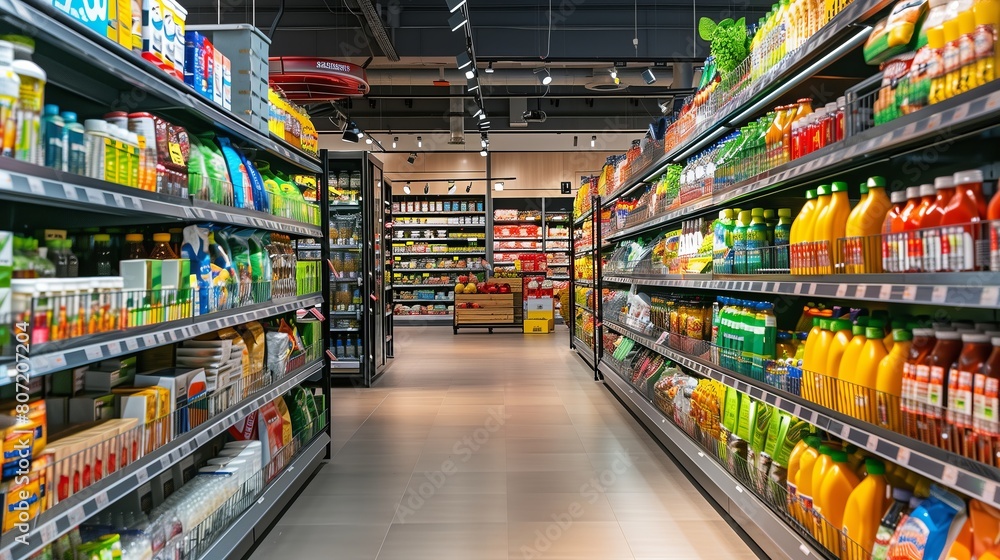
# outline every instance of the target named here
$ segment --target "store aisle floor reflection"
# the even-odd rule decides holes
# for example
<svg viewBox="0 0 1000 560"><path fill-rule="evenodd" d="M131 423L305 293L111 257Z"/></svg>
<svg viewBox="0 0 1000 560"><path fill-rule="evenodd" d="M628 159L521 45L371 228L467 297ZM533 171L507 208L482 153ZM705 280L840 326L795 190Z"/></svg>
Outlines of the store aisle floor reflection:
<svg viewBox="0 0 1000 560"><path fill-rule="evenodd" d="M454 337L448 328L398 328L396 361L375 389L335 389L333 405L334 454L250 558L257 560L298 558L515 560L559 558L582 560L755 558L752 551L676 467L671 460L567 346L565 326L550 335L463 333Z"/></svg>

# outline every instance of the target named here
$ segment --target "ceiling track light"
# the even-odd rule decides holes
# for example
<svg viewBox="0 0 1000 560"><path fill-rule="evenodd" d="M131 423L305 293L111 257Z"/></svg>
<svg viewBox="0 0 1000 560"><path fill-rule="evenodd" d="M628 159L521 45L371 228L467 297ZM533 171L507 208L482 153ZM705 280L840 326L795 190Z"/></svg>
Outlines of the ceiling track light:
<svg viewBox="0 0 1000 560"><path fill-rule="evenodd" d="M465 76L467 80L471 80L475 79L478 75L477 70L473 67L469 67L465 72Z"/></svg>
<svg viewBox="0 0 1000 560"><path fill-rule="evenodd" d="M592 148L595 147L596 140L596 136L592 136L591 141L591 146Z"/></svg>
<svg viewBox="0 0 1000 560"><path fill-rule="evenodd" d="M454 181L453 181L449 183L447 194L452 195L450 194L455 194L457 187Z"/></svg>
<svg viewBox="0 0 1000 560"><path fill-rule="evenodd" d="M446 0L450 12L453 13L459 10L462 6L466 4L466 0Z"/></svg>
<svg viewBox="0 0 1000 560"><path fill-rule="evenodd" d="M486 73L494 73L493 62L489 62L485 70Z"/></svg>
<svg viewBox="0 0 1000 560"><path fill-rule="evenodd" d="M392 148L395 149L397 148L397 144L399 139L398 137L394 137L392 143Z"/></svg>
<svg viewBox="0 0 1000 560"><path fill-rule="evenodd" d="M486 112L484 112L479 115L479 120L481 121L485 121L487 117L485 113Z"/></svg>
<svg viewBox="0 0 1000 560"><path fill-rule="evenodd" d="M552 83L552 78L549 70L545 68L538 68L534 70L534 73L541 84L547 86Z"/></svg>
<svg viewBox="0 0 1000 560"><path fill-rule="evenodd" d="M452 32L456 31L460 29L468 23L468 19L465 14L459 11L452 14L449 18L448 22Z"/></svg>
<svg viewBox="0 0 1000 560"><path fill-rule="evenodd" d="M366 137L365 140L366 144L371 145L373 142L372 138L369 136L370 137Z"/></svg>
<svg viewBox="0 0 1000 560"><path fill-rule="evenodd" d="M480 86L479 82L477 80L473 79L472 80L468 80L468 84L467 89L468 92L473 92L479 90Z"/></svg>
<svg viewBox="0 0 1000 560"><path fill-rule="evenodd" d="M609 72L610 72L610 75L613 80L617 80L618 78L618 74L616 68L611 68Z"/></svg>
<svg viewBox="0 0 1000 560"><path fill-rule="evenodd" d="M656 78L653 73L652 68L647 68L641 74L644 80L647 85L651 85L656 82Z"/></svg>
<svg viewBox="0 0 1000 560"><path fill-rule="evenodd" d="M474 118L483 116L484 114L483 110L481 107L477 107L476 111L472 114Z"/></svg>
<svg viewBox="0 0 1000 560"><path fill-rule="evenodd" d="M411 193L410 183L408 182L404 185L403 189L404 193L408 195Z"/></svg>
<svg viewBox="0 0 1000 560"><path fill-rule="evenodd" d="M419 135L417 138L417 142L418 148L422 148L422 139Z"/></svg>
<svg viewBox="0 0 1000 560"><path fill-rule="evenodd" d="M504 182L500 181L499 181L495 183L494 187L495 191L503 191L504 189Z"/></svg>
<svg viewBox="0 0 1000 560"><path fill-rule="evenodd" d="M423 191L425 195L429 193L429 183L425 183L425 187L424 187Z"/></svg>
<svg viewBox="0 0 1000 560"><path fill-rule="evenodd" d="M463 52L456 56L457 65L459 70L464 70L469 67L473 65L472 57L467 52Z"/></svg>
<svg viewBox="0 0 1000 560"><path fill-rule="evenodd" d="M356 124L352 121L345 126L342 138L343 142L354 143L358 143L361 136Z"/></svg>
<svg viewBox="0 0 1000 560"><path fill-rule="evenodd" d="M355 127L354 127L358 135L358 139L366 137L365 136L364 132L362 131L355 125Z"/></svg>
<svg viewBox="0 0 1000 560"><path fill-rule="evenodd" d="M486 157L488 155L488 151L486 149L482 149L480 152L480 154L482 157Z"/></svg>
<svg viewBox="0 0 1000 560"><path fill-rule="evenodd" d="M465 191L466 193L470 193L472 188L472 184L471 181L467 187L466 187Z"/></svg>

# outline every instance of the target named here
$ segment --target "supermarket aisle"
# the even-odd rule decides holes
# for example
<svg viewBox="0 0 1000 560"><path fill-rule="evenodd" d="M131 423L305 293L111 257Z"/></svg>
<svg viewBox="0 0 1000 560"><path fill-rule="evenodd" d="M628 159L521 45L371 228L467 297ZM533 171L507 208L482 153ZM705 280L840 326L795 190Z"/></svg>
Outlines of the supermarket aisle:
<svg viewBox="0 0 1000 560"><path fill-rule="evenodd" d="M550 336L453 334L447 328L415 328L397 329L398 360L375 390L335 390L333 406L335 453L254 554L252 559L323 558L402 560L570 558L574 560L755 558L751 551L603 385L594 382L582 363L567 346L565 329Z"/></svg>

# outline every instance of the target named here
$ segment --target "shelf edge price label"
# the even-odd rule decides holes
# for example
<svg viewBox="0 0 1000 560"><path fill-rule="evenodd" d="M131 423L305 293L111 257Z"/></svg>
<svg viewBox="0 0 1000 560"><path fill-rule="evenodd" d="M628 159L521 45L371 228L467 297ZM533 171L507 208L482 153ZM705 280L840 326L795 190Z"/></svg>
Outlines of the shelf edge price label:
<svg viewBox="0 0 1000 560"><path fill-rule="evenodd" d="M103 352L100 346L90 346L85 349L85 353L88 360L97 360L103 358Z"/></svg>
<svg viewBox="0 0 1000 560"><path fill-rule="evenodd" d="M836 292L835 297L842 298L846 296L848 288L848 285L844 284L838 284Z"/></svg>
<svg viewBox="0 0 1000 560"><path fill-rule="evenodd" d="M51 542L55 540L57 536L57 531L54 523L52 521L41 526L40 530L42 542Z"/></svg>
<svg viewBox="0 0 1000 560"><path fill-rule="evenodd" d="M942 482L947 485L953 486L957 483L958 475L958 470L954 465L945 464L942 475Z"/></svg>
<svg viewBox="0 0 1000 560"><path fill-rule="evenodd" d="M903 299L908 301L912 301L916 299L917 287L913 285L904 286Z"/></svg>
<svg viewBox="0 0 1000 560"><path fill-rule="evenodd" d="M865 447L870 451L874 452L877 448L879 439L878 437L873 435L869 435L867 439Z"/></svg>
<svg viewBox="0 0 1000 560"><path fill-rule="evenodd" d="M887 300L890 298L892 290L892 284L884 284L880 286L879 297L880 300Z"/></svg>
<svg viewBox="0 0 1000 560"><path fill-rule="evenodd" d="M129 351L134 351L138 349L138 343L136 339L132 338L126 338L125 341L126 346Z"/></svg>
<svg viewBox="0 0 1000 560"><path fill-rule="evenodd" d="M932 293L931 298L932 303L940 304L945 302L947 298L948 288L947 286L934 286Z"/></svg>
<svg viewBox="0 0 1000 560"><path fill-rule="evenodd" d="M82 507L74 507L67 512L67 516L71 526L77 526L85 521L86 517L83 511Z"/></svg>
<svg viewBox="0 0 1000 560"><path fill-rule="evenodd" d="M979 304L982 306L992 307L997 305L1000 298L1000 287L996 286L984 286L981 292Z"/></svg>
<svg viewBox="0 0 1000 560"><path fill-rule="evenodd" d="M909 466L910 453L911 454L909 449L901 446L898 450L896 458L897 463L903 466Z"/></svg>
<svg viewBox="0 0 1000 560"><path fill-rule="evenodd" d="M44 185L41 179L37 177L29 176L27 178L29 186L30 191L32 194L45 196L45 190Z"/></svg>
<svg viewBox="0 0 1000 560"><path fill-rule="evenodd" d="M149 477L147 470L145 467L136 471L136 477L139 485L145 484Z"/></svg>
<svg viewBox="0 0 1000 560"><path fill-rule="evenodd" d="M855 289L854 297L859 299L866 298L867 286L865 285L858 285Z"/></svg>
<svg viewBox="0 0 1000 560"><path fill-rule="evenodd" d="M95 502L99 509L103 509L108 506L109 502L109 498L108 497L107 492L99 492L95 497Z"/></svg>
<svg viewBox="0 0 1000 560"><path fill-rule="evenodd" d="M0 173L0 190L13 190L13 181L11 175L8 173Z"/></svg>

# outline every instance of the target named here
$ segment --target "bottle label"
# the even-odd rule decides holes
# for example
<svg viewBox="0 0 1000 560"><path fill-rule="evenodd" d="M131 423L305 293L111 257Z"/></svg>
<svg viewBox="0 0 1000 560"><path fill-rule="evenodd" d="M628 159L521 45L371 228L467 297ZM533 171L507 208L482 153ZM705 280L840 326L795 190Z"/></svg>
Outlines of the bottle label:
<svg viewBox="0 0 1000 560"><path fill-rule="evenodd" d="M993 24L979 25L973 33L974 56L976 60L989 58L993 56L996 38L995 33L995 28Z"/></svg>
<svg viewBox="0 0 1000 560"><path fill-rule="evenodd" d="M949 73L958 70L960 67L960 58L959 45L957 40L953 41L949 41L945 46L943 52L943 69L944 73Z"/></svg>
<svg viewBox="0 0 1000 560"><path fill-rule="evenodd" d="M972 34L966 34L961 36L958 41L959 57L959 63L960 67L964 67L974 62L976 57L974 33Z"/></svg>
<svg viewBox="0 0 1000 560"><path fill-rule="evenodd" d="M954 369L949 373L949 410L954 412L956 421L960 422L964 424L973 412L973 394L974 372Z"/></svg>
<svg viewBox="0 0 1000 560"><path fill-rule="evenodd" d="M932 366L929 371L929 381L927 385L927 398L926 403L933 407L942 408L945 403L943 402L946 373L945 368L938 366Z"/></svg>
<svg viewBox="0 0 1000 560"><path fill-rule="evenodd" d="M974 377L974 392L973 413L976 429L992 431L997 421L997 414L1000 407L1000 379L990 377L976 373Z"/></svg>
<svg viewBox="0 0 1000 560"><path fill-rule="evenodd" d="M945 70L944 55L943 49L934 49L928 48L926 53L927 57L924 63L926 65L922 73L928 78L933 79L942 76ZM925 77L918 74L917 78L921 78Z"/></svg>
<svg viewBox="0 0 1000 560"><path fill-rule="evenodd" d="M930 367L925 365L917 365L914 369L914 377L912 383L912 397L914 402L919 405L928 403L928 386L930 378Z"/></svg>

